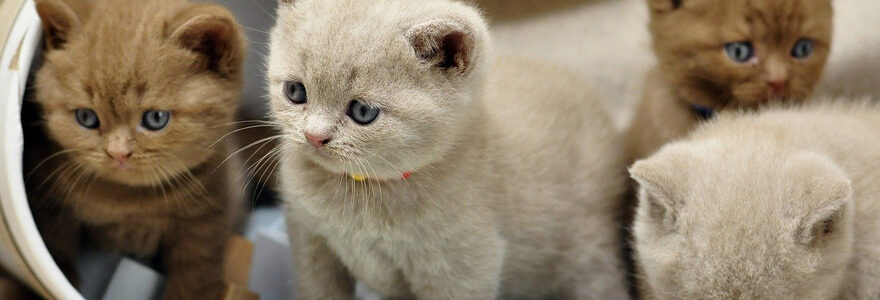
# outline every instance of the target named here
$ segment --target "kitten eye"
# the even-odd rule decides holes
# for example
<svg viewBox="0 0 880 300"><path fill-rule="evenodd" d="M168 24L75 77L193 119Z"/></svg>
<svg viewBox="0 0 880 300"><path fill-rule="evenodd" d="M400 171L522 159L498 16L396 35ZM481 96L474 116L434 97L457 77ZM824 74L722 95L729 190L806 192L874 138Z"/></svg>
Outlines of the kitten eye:
<svg viewBox="0 0 880 300"><path fill-rule="evenodd" d="M75 116L78 123L85 128L90 129L96 129L100 127L100 122L98 117L94 110L90 109L77 109L75 112Z"/></svg>
<svg viewBox="0 0 880 300"><path fill-rule="evenodd" d="M149 130L154 131L158 131L164 129L168 124L171 116L170 112L163 111L149 110L144 113L141 126Z"/></svg>
<svg viewBox="0 0 880 300"><path fill-rule="evenodd" d="M307 94L305 86L301 82L287 81L284 84L284 93L288 100L296 104L303 104L307 102Z"/></svg>
<svg viewBox="0 0 880 300"><path fill-rule="evenodd" d="M365 105L359 101L353 100L349 106L348 112L348 116L352 118L356 123L363 125L368 125L376 120L380 113L380 108Z"/></svg>
<svg viewBox="0 0 880 300"><path fill-rule="evenodd" d="M725 45L725 50L730 59L736 62L740 63L744 63L749 61L754 55L753 47L750 42L732 42Z"/></svg>
<svg viewBox="0 0 880 300"><path fill-rule="evenodd" d="M813 52L813 41L809 39L804 38L797 41L791 53L792 57L801 59L809 57Z"/></svg>

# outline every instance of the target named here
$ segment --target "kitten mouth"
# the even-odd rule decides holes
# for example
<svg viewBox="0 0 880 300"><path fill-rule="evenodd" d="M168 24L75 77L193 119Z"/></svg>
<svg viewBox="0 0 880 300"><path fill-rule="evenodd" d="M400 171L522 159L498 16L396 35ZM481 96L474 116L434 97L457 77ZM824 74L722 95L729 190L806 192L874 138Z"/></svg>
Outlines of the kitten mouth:
<svg viewBox="0 0 880 300"><path fill-rule="evenodd" d="M327 160L331 159L331 156L323 149L315 149L314 152L317 156L323 159L327 159Z"/></svg>
<svg viewBox="0 0 880 300"><path fill-rule="evenodd" d="M136 168L131 165L132 164L124 161L114 161L110 163L113 170L127 172L132 172L136 171Z"/></svg>

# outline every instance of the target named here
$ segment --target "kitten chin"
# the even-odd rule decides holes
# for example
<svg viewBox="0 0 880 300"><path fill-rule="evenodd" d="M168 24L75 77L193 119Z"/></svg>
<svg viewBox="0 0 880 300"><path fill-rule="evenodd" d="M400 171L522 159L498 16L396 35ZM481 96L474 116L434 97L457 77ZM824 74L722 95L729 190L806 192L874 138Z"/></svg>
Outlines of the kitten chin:
<svg viewBox="0 0 880 300"><path fill-rule="evenodd" d="M880 175L876 149L880 149L880 106L853 99L833 99L800 107L770 108L761 113L724 113L683 140L667 145L647 159L635 163L629 172L640 185L639 205L634 227L636 257L644 284L643 289L649 298L727 299L734 298L763 299L877 299L880 295L880 278L874 275L880 263L879 248L880 222L876 217L880 212L879 189L875 179Z"/></svg>
<svg viewBox="0 0 880 300"><path fill-rule="evenodd" d="M583 89L584 84L567 70L519 58L494 59L486 22L477 10L461 1L427 0L348 1L344 0L303 0L282 2L271 40L268 68L270 117L283 131L288 146L282 153L278 185L286 206L297 274L297 291L302 299L345 299L353 297L356 280L387 297L410 299L546 299L623 299L627 297L614 218L625 177L618 136L601 102ZM315 151L333 152L327 160Z"/></svg>
<svg viewBox="0 0 880 300"><path fill-rule="evenodd" d="M29 198L42 235L57 262L74 281L72 267L82 234L98 248L140 258L160 257L168 277L163 299L220 299L226 287L222 281L222 264L226 240L231 235L243 204L236 173L239 169L237 158L226 159L235 146L228 140L220 140L233 123L240 100L245 40L232 14L221 6L176 0L117 1L113 0L36 0L36 8L42 20L46 39L43 64L37 74L34 101L40 108L40 117L46 140L40 142L34 134L29 137L26 164L32 173L28 186Z"/></svg>

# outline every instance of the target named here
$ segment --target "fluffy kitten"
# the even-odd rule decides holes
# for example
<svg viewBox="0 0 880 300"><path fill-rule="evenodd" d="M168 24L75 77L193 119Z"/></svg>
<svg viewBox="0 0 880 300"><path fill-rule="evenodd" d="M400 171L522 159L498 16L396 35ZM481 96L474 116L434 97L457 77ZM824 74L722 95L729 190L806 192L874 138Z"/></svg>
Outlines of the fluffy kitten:
<svg viewBox="0 0 880 300"><path fill-rule="evenodd" d="M641 184L640 203L634 229L638 261L648 282L647 291L658 299L880 299L880 211L880 109L876 105L824 105L792 110L774 110L758 115L724 115L698 130L687 140L666 146L649 159L636 163L631 170L632 176Z"/></svg>
<svg viewBox="0 0 880 300"><path fill-rule="evenodd" d="M230 165L215 171L229 153L228 144L211 145L224 134L235 115L239 102L245 46L235 20L227 10L215 5L189 3L183 0L122 1L116 0L38 0L36 4L44 25L46 37L45 63L37 74L35 100L41 108L41 119L49 140L45 147L31 144L29 165L34 169L29 190L41 230L57 261L69 273L81 230L99 247L143 258L161 254L168 272L165 299L219 299L224 289L221 277L222 255L241 198L236 193L239 184L231 182L237 167Z"/></svg>
<svg viewBox="0 0 880 300"><path fill-rule="evenodd" d="M272 36L269 70L272 115L283 130L286 148L280 173L281 193L286 201L297 272L298 291L303 299L351 299L356 279L387 297L429 299L494 299L499 296L517 299L567 298L580 299L621 299L627 297L613 216L624 180L618 138L600 101L590 97L567 72L524 60L508 59L496 64L489 52L489 38L483 17L473 8L455 1L367 0L304 0L282 2Z"/></svg>
<svg viewBox="0 0 880 300"><path fill-rule="evenodd" d="M659 61L659 67L648 76L642 101L637 110L629 129L627 141L631 159L644 158L669 141L683 136L700 121L711 117L714 111L739 107L752 108L768 102L799 101L809 95L821 75L830 50L832 23L831 0L736 0L720 1L698 0L647 0L651 14L650 28L653 38L653 47Z"/></svg>

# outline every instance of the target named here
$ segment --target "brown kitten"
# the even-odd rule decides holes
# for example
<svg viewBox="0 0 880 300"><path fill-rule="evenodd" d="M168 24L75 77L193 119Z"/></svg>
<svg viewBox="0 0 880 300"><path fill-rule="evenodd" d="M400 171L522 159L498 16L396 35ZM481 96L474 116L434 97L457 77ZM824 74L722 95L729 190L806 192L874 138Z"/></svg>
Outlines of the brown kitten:
<svg viewBox="0 0 880 300"><path fill-rule="evenodd" d="M59 265L69 267L78 246L80 231L102 248L146 259L160 253L168 272L164 299L220 299L225 287L221 277L224 248L240 203L233 173L238 166L220 163L230 154L227 144L211 145L226 132L239 106L245 48L243 36L230 12L216 5L191 3L184 0L119 1L113 0L38 0L36 4L44 25L47 44L44 66L38 72L35 100L42 110L41 118L51 146L27 150L32 155L29 165L34 169L30 189L32 201L43 234Z"/></svg>
<svg viewBox="0 0 880 300"><path fill-rule="evenodd" d="M637 159L650 154L669 141L684 135L698 122L725 108L752 108L767 102L799 101L810 94L821 75L829 53L832 33L832 9L830 0L737 0L719 1L697 0L648 0L651 15L650 30L653 36L653 47L659 60L659 66L648 78L642 102L638 108L629 130L628 139L631 159Z"/></svg>

